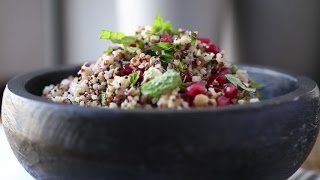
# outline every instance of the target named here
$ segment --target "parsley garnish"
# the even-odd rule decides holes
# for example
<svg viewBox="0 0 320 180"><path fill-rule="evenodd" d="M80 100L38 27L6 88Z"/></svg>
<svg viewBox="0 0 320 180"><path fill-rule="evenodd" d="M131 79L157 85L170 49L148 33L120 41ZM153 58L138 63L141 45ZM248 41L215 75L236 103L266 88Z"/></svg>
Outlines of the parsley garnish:
<svg viewBox="0 0 320 180"><path fill-rule="evenodd" d="M138 72L134 72L130 74L129 74L128 78L129 76L130 85L133 86L135 85L139 78L139 74L141 73Z"/></svg>
<svg viewBox="0 0 320 180"><path fill-rule="evenodd" d="M158 14L155 18L155 20L154 20L151 33L154 34L159 35L165 33L174 34L178 34L179 32L178 30L174 29L170 21L164 21L162 17Z"/></svg>
<svg viewBox="0 0 320 180"><path fill-rule="evenodd" d="M113 51L113 49L114 48L110 47L104 52L107 54L111 54Z"/></svg>
<svg viewBox="0 0 320 180"><path fill-rule="evenodd" d="M174 58L173 55L169 54L164 54L160 56L161 63L163 64L167 64L171 62Z"/></svg>
<svg viewBox="0 0 320 180"><path fill-rule="evenodd" d="M135 37L133 36L127 36L123 33L118 32L114 32L106 30L102 30L100 34L100 39L105 39L110 40L114 43L123 44L125 46L126 46L135 42Z"/></svg>
<svg viewBox="0 0 320 180"><path fill-rule="evenodd" d="M238 86L243 89L249 92L254 92L257 90L254 88L249 88L244 85L241 81L240 79L233 75L229 74L225 75L225 76L230 82L236 86Z"/></svg>
<svg viewBox="0 0 320 180"><path fill-rule="evenodd" d="M177 72L173 70L168 70L168 71L161 75L145 83L141 86L141 90L142 94L147 96L154 97L159 97L164 93L168 91L172 90L178 87L182 84L181 78L178 72Z"/></svg>

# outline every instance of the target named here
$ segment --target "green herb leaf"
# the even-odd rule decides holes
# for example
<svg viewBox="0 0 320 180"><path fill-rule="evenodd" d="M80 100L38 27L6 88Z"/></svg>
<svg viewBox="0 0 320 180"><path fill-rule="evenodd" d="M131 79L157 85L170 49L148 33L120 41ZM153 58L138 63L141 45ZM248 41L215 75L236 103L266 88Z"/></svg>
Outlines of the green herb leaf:
<svg viewBox="0 0 320 180"><path fill-rule="evenodd" d="M168 91L172 90L178 87L182 84L181 78L178 72L177 72L173 70L168 70L168 71L161 75L145 83L141 86L141 90L142 94L147 96L154 97L159 97L164 93Z"/></svg>
<svg viewBox="0 0 320 180"><path fill-rule="evenodd" d="M168 51L173 49L174 48L173 44L166 42L160 42L156 44L155 47L156 47L160 50L163 50Z"/></svg>
<svg viewBox="0 0 320 180"><path fill-rule="evenodd" d="M153 56L156 56L156 52L151 49L147 49L145 52L145 54Z"/></svg>
<svg viewBox="0 0 320 180"><path fill-rule="evenodd" d="M250 80L250 85L252 88L256 88L256 89L260 87L258 83L256 81Z"/></svg>
<svg viewBox="0 0 320 180"><path fill-rule="evenodd" d="M191 38L191 45L194 46L195 46L197 40L197 36L195 32L191 32L191 36L190 34Z"/></svg>
<svg viewBox="0 0 320 180"><path fill-rule="evenodd" d="M126 46L130 44L135 42L135 37L133 36L127 36L123 33L118 32L114 32L106 30L102 30L100 33L100 39L105 39L110 40L114 43L122 44Z"/></svg>
<svg viewBox="0 0 320 180"><path fill-rule="evenodd" d="M178 68L180 72L184 72L186 67L187 66L183 63L181 61L178 65Z"/></svg>
<svg viewBox="0 0 320 180"><path fill-rule="evenodd" d="M158 14L155 18L153 24L151 33L153 34L157 34L157 35L165 33L176 34L178 33L178 30L174 29L172 26L171 22L169 21L164 21L162 17Z"/></svg>
<svg viewBox="0 0 320 180"><path fill-rule="evenodd" d="M111 54L113 51L113 49L114 48L110 47L104 52L107 54Z"/></svg>
<svg viewBox="0 0 320 180"><path fill-rule="evenodd" d="M243 89L249 92L254 92L257 90L254 88L249 88L247 87L242 83L240 79L233 75L229 74L228 74L226 75L225 75L228 80L233 84L236 86L238 86Z"/></svg>
<svg viewBox="0 0 320 180"><path fill-rule="evenodd" d="M107 96L106 92L101 92L100 96L101 104L101 105L105 105L105 103Z"/></svg>
<svg viewBox="0 0 320 180"><path fill-rule="evenodd" d="M232 74L236 74L237 70L238 72L238 67L236 65L232 65L231 70Z"/></svg>
<svg viewBox="0 0 320 180"><path fill-rule="evenodd" d="M166 64L170 63L174 58L173 55L169 54L164 54L160 56L161 63Z"/></svg>
<svg viewBox="0 0 320 180"><path fill-rule="evenodd" d="M136 51L140 48L134 47L128 47L127 50L128 51L131 53L136 53Z"/></svg>
<svg viewBox="0 0 320 180"><path fill-rule="evenodd" d="M130 85L133 86L135 85L139 78L139 74L141 73L138 72L133 72L130 74L129 74L128 78L129 76Z"/></svg>
<svg viewBox="0 0 320 180"><path fill-rule="evenodd" d="M140 49L144 49L144 45L145 45L143 41L139 41L138 40L137 45Z"/></svg>

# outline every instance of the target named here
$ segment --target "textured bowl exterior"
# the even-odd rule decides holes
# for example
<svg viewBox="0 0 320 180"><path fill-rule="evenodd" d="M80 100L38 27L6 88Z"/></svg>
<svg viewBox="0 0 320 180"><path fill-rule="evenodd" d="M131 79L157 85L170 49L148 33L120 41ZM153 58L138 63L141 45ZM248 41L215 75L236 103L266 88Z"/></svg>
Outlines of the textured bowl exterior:
<svg viewBox="0 0 320 180"><path fill-rule="evenodd" d="M143 180L246 179L271 179L286 179L299 168L311 150L317 136L319 123L319 90L315 82L307 78L290 75L262 68L250 67L244 67L258 81L270 82L275 86L273 90L267 88L263 93L266 100L259 103L226 107L183 110L116 110L97 108L92 108L61 104L50 102L34 94L40 94L44 85L57 82L68 75L76 73L76 67L36 72L19 76L11 80L7 85L4 95L2 109L2 115L6 136L16 157L27 171L37 179L76 179Z"/></svg>

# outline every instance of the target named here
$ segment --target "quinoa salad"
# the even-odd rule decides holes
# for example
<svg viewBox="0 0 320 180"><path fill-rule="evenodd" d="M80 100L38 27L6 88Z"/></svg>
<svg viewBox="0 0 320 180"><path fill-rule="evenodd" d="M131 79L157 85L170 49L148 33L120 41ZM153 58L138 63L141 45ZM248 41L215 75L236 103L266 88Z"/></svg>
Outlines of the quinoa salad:
<svg viewBox="0 0 320 180"><path fill-rule="evenodd" d="M161 109L165 108L178 109L198 107L212 107L259 102L257 87L257 83L251 80L245 70L239 69L225 60L223 51L208 38L202 38L197 31L193 31L182 29L175 29L169 21L164 21L160 15L157 15L152 26L138 27L135 31L133 35L126 35L122 33L102 30L100 34L100 39L110 40L115 44L106 50L94 64L85 63L80 69L77 76L72 76L62 80L59 84L46 86L43 90L43 97L54 102L92 107L132 109L141 108L156 108Z"/></svg>

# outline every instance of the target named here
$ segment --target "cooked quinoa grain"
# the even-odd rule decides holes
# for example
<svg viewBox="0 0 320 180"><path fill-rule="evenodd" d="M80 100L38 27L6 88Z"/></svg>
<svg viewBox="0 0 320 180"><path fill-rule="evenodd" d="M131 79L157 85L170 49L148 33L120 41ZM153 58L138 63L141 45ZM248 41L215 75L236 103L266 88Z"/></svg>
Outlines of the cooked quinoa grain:
<svg viewBox="0 0 320 180"><path fill-rule="evenodd" d="M76 77L71 76L62 80L60 84L46 86L43 90L43 97L55 102L84 106L108 108L121 108L125 109L146 108L157 108L161 109L166 108L179 109L195 107L210 107L259 102L256 89L256 83L249 78L246 72L227 62L224 57L224 52L207 38L203 38L199 37L198 32L181 29L174 29L169 21L163 21L162 16L157 16L152 26L138 27L133 36L127 36L123 33L113 32L105 30L101 31L101 39L108 39L117 45L108 48L95 63L91 64L85 63L80 69Z"/></svg>

